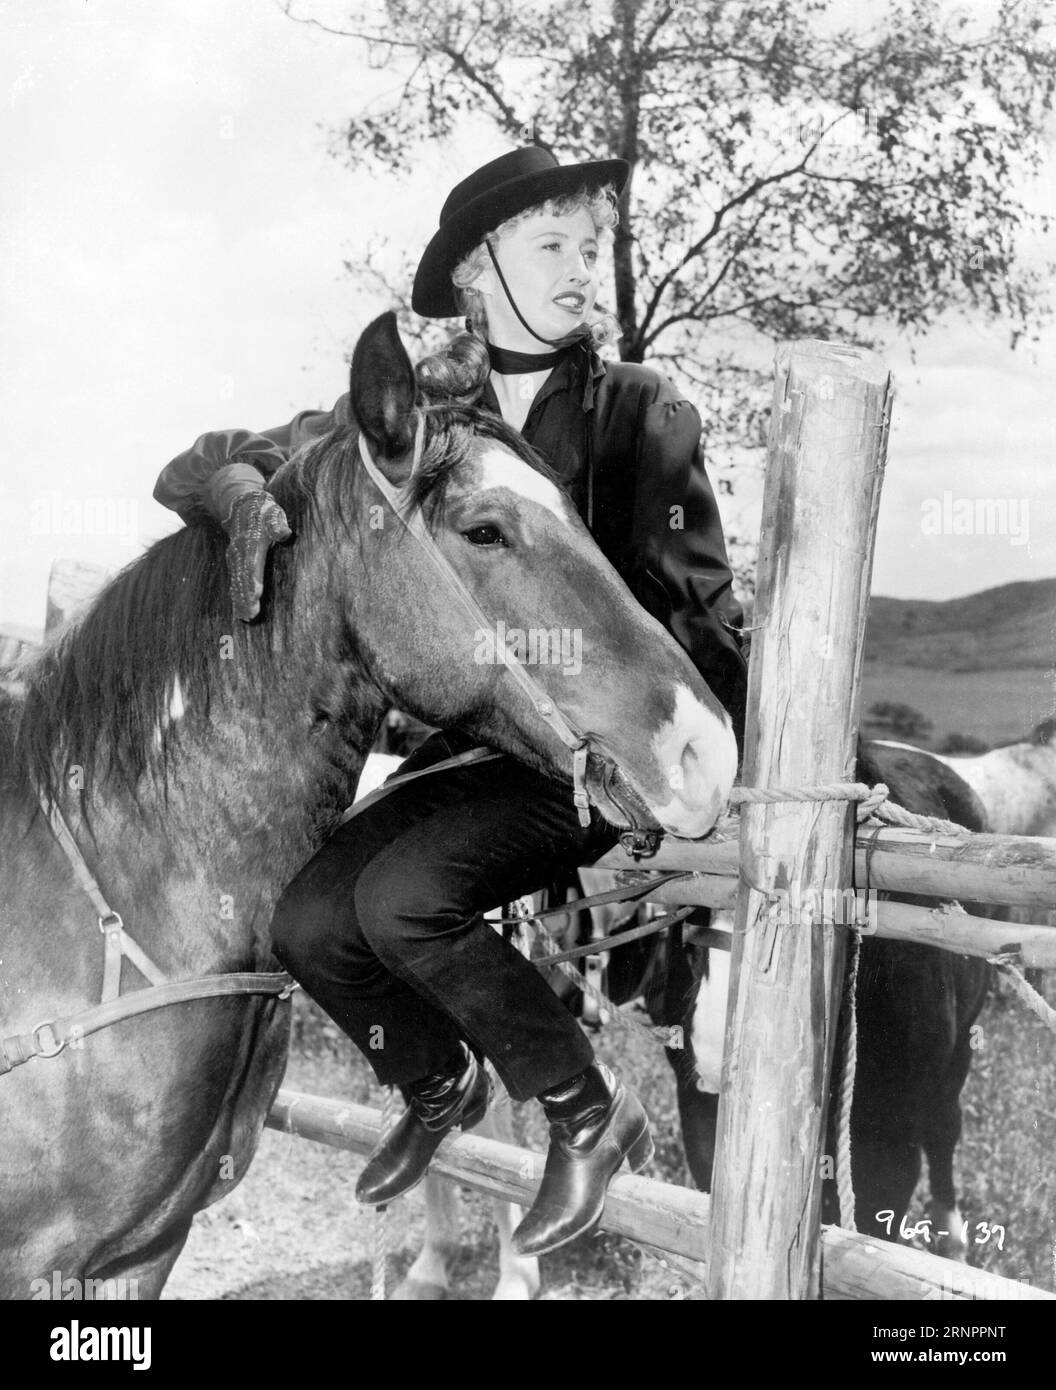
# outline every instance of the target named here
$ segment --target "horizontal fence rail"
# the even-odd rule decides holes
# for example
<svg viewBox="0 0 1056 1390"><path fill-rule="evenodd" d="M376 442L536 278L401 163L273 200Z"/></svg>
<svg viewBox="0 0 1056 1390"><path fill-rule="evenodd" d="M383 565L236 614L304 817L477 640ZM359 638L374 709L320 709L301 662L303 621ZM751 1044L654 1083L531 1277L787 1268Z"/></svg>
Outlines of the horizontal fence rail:
<svg viewBox="0 0 1056 1390"><path fill-rule="evenodd" d="M845 893L820 898L817 914L844 926L858 925L867 933L883 938L913 942L984 959L1000 958L1007 963L1027 968L1056 969L1056 923L1025 924L972 915L938 902L932 907L885 901L866 902L863 889L857 895L849 888ZM643 901L682 906L692 905L731 910L736 906L737 880L712 874L694 874L688 878L660 885L643 896ZM729 931L713 930L702 944L729 950L731 939ZM789 924L794 927L797 923L794 916Z"/></svg>
<svg viewBox="0 0 1056 1390"><path fill-rule="evenodd" d="M907 1247L877 1241L833 1227L822 1229L822 1297L833 1300L866 1299L971 1301L1020 1299L1056 1301L1056 1295ZM703 1285L710 1219L710 1197L693 1190L645 1178L621 1174L611 1183L602 1228L646 1246L663 1256L674 1270ZM544 1155L470 1134L445 1138L431 1165L432 1171L493 1197L529 1206L541 1179ZM370 1107L283 1089L279 1093L266 1123L269 1128L358 1154L367 1154L379 1142L382 1113Z"/></svg>
<svg viewBox="0 0 1056 1390"><path fill-rule="evenodd" d="M859 827L856 840L855 875L858 887L951 900L1050 909L1056 902L1056 838L974 833L964 838L887 826L879 830ZM709 878L737 881L740 870L739 842L736 838L719 841L683 841L667 838L648 864L649 870L690 872ZM601 858L595 866L616 871L629 869L628 855L618 847ZM681 895L684 884L672 884L670 901L688 903L696 900Z"/></svg>

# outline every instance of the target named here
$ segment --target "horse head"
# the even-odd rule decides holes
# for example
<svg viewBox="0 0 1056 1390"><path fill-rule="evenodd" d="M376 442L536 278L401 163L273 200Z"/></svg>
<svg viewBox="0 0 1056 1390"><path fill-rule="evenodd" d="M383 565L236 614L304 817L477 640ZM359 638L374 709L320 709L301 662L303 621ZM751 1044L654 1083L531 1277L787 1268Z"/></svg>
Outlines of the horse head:
<svg viewBox="0 0 1056 1390"><path fill-rule="evenodd" d="M341 445L346 466L357 470L353 514L358 543L329 546L328 583L348 595L343 619L372 678L392 703L433 725L459 728L545 772L568 778L573 754L553 723L577 730L589 745L587 784L593 801L615 824L627 824L632 809L676 834L695 838L708 832L727 801L738 759L730 719L678 644L642 609L597 547L553 474L517 433L487 411L423 401L391 313L369 325L354 351L349 399L361 439L350 432ZM337 443L324 441L313 467L323 470ZM510 656L531 677L527 685L511 677ZM285 499L281 472L275 492Z"/></svg>

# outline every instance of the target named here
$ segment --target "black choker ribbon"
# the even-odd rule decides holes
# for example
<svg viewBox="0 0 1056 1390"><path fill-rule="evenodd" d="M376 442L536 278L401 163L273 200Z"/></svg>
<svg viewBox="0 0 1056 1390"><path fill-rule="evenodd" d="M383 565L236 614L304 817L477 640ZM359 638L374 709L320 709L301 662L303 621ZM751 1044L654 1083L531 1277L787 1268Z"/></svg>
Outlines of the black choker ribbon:
<svg viewBox="0 0 1056 1390"><path fill-rule="evenodd" d="M568 348L562 348L546 353L530 353L501 348L488 341L487 348L492 370L503 375L522 374L549 370L558 364L566 354Z"/></svg>

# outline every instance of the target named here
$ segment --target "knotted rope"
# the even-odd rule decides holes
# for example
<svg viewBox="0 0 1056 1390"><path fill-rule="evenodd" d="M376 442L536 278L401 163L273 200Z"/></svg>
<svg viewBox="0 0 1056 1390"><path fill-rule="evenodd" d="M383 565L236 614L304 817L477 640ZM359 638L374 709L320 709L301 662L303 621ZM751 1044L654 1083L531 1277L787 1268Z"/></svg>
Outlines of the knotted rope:
<svg viewBox="0 0 1056 1390"><path fill-rule="evenodd" d="M857 816L859 823L873 818L894 826L938 834L962 836L972 834L965 827L944 818L915 814L889 800L889 788L883 782L871 787L864 783L837 782L795 789L734 787L729 798L730 806L804 802L853 801L858 803Z"/></svg>

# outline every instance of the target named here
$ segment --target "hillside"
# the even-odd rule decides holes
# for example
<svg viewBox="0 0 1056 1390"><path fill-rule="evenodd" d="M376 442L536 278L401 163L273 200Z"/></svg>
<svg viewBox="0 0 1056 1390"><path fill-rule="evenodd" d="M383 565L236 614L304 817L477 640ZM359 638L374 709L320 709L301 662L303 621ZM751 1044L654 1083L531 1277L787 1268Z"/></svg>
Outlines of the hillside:
<svg viewBox="0 0 1056 1390"><path fill-rule="evenodd" d="M1004 671L1015 669L1051 670L1056 664L1056 578L1004 585L962 598L941 602L873 597L870 604L865 651L866 665L921 667L957 672Z"/></svg>

